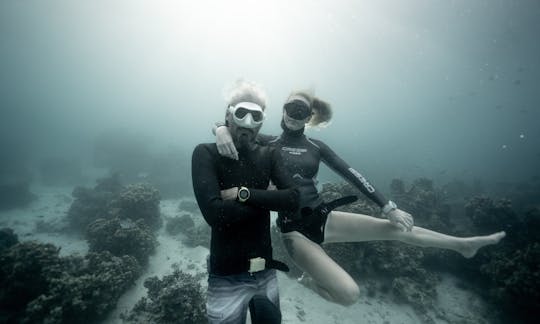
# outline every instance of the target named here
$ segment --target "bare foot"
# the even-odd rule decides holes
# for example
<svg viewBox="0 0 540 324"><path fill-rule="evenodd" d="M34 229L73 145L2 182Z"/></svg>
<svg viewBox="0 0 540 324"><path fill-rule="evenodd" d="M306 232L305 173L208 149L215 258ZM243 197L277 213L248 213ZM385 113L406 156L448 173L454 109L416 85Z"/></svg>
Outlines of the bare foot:
<svg viewBox="0 0 540 324"><path fill-rule="evenodd" d="M499 243L500 240L506 236L506 232L502 231L490 235L467 238L462 249L459 252L466 258L472 258L477 252L480 248L485 246Z"/></svg>

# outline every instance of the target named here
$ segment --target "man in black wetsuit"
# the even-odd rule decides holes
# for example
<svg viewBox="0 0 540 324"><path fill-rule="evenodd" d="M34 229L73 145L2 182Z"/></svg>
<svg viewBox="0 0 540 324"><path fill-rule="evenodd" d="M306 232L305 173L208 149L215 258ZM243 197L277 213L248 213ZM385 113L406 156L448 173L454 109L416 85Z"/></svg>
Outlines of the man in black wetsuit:
<svg viewBox="0 0 540 324"><path fill-rule="evenodd" d="M210 248L207 305L207 315L210 323L244 323L249 300L256 295L267 296L279 309L279 296L275 269L286 270L286 266L272 258L272 252L270 230L270 210L285 211L295 211L298 206L298 191L292 188L291 179L281 166L279 151L269 146L260 146L254 141L264 120L265 96L252 84L240 84L228 104L226 120L238 152L238 161L220 156L214 143L200 144L195 148L192 158L192 176L194 192L201 212L212 231ZM222 200L221 191L227 189L231 192L230 188L234 188L235 199ZM271 180L281 190L271 191L266 190Z"/></svg>

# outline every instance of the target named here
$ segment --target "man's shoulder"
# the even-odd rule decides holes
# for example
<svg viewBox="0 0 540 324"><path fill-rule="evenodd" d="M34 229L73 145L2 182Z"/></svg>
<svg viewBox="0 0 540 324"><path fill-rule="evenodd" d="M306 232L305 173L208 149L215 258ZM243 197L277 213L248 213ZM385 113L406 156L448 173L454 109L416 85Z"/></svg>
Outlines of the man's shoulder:
<svg viewBox="0 0 540 324"><path fill-rule="evenodd" d="M195 146L193 153L194 155L209 154L216 154L217 152L217 147L215 143L201 143Z"/></svg>

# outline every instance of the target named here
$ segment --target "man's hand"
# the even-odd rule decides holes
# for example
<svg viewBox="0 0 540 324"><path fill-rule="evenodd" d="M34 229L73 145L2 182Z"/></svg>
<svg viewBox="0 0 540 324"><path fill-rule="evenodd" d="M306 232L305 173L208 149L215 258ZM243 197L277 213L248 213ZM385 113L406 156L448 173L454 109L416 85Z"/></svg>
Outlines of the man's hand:
<svg viewBox="0 0 540 324"><path fill-rule="evenodd" d="M216 142L218 153L223 156L236 160L238 160L238 153L234 144L233 140L227 126L221 126L216 129Z"/></svg>
<svg viewBox="0 0 540 324"><path fill-rule="evenodd" d="M222 200L236 200L237 198L239 188L237 187L232 187L232 188L221 190L221 196Z"/></svg>
<svg viewBox="0 0 540 324"><path fill-rule="evenodd" d="M398 209L394 209L389 212L386 215L390 222L401 229L403 231L411 231L413 227L414 221L412 215L402 210Z"/></svg>

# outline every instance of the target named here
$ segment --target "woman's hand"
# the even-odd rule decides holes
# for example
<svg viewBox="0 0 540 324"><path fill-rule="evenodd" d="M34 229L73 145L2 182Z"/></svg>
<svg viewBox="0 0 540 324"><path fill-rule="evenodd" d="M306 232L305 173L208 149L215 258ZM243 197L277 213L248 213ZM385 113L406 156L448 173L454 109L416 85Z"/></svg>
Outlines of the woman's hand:
<svg viewBox="0 0 540 324"><path fill-rule="evenodd" d="M394 209L387 213L386 216L392 224L393 224L398 227L403 231L411 231L413 227L414 223L413 216L408 213L402 210L398 209Z"/></svg>
<svg viewBox="0 0 540 324"><path fill-rule="evenodd" d="M236 160L238 160L238 153L235 146L229 130L227 126L221 126L216 129L216 142L218 153L223 156Z"/></svg>
<svg viewBox="0 0 540 324"><path fill-rule="evenodd" d="M232 187L232 188L221 190L221 196L222 200L236 200L237 198L239 188L237 187Z"/></svg>

